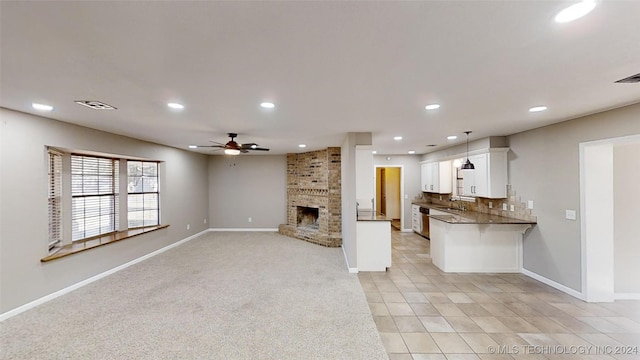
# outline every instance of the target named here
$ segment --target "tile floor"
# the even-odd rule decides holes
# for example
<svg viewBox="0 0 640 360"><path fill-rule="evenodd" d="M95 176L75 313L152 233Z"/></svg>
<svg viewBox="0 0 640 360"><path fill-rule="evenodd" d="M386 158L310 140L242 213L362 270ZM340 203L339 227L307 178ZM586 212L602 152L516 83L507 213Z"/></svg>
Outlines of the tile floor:
<svg viewBox="0 0 640 360"><path fill-rule="evenodd" d="M548 359L552 360L593 359L640 359L640 301L617 301L613 303L586 303L524 275L518 274L476 274L444 273L432 264L429 254L429 241L415 234L392 231L393 265L387 272L362 272L358 275L382 340L391 360L465 360Z"/></svg>

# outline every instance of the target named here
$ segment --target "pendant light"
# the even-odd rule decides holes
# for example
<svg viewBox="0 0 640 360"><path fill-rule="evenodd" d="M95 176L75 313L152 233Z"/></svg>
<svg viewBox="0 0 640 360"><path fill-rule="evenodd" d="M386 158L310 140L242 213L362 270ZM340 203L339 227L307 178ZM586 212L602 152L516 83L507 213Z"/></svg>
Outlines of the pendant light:
<svg viewBox="0 0 640 360"><path fill-rule="evenodd" d="M461 170L474 170L475 168L474 164L470 162L469 157L469 134L473 131L465 131L464 133L466 134L467 138L467 158L465 163L461 165Z"/></svg>

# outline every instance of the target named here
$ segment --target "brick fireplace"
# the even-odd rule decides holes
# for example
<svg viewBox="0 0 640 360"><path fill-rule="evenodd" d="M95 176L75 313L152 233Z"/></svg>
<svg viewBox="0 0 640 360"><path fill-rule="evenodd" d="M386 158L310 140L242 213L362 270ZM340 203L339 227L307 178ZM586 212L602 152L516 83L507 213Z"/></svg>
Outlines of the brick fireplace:
<svg viewBox="0 0 640 360"><path fill-rule="evenodd" d="M341 162L340 147L331 147L324 150L287 155L287 224L279 225L279 233L285 235L328 247L338 247L342 245L341 226Z"/></svg>

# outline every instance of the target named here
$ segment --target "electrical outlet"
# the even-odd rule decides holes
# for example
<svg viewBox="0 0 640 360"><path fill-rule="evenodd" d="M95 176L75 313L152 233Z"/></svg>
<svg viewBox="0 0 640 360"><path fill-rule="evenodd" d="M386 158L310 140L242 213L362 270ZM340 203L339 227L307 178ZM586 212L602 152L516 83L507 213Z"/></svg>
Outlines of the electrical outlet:
<svg viewBox="0 0 640 360"><path fill-rule="evenodd" d="M576 215L576 211L574 210L565 210L565 218L569 220L575 220L577 219Z"/></svg>
<svg viewBox="0 0 640 360"><path fill-rule="evenodd" d="M529 209L533 209L534 207L534 205L533 200L529 200L527 203L527 208Z"/></svg>
<svg viewBox="0 0 640 360"><path fill-rule="evenodd" d="M503 211L507 211L507 204L505 203L502 204L502 209Z"/></svg>
<svg viewBox="0 0 640 360"><path fill-rule="evenodd" d="M488 203L488 206L491 210L493 207L493 203L491 201Z"/></svg>
<svg viewBox="0 0 640 360"><path fill-rule="evenodd" d="M408 199L409 198L408 194L405 194L404 197L406 199Z"/></svg>
<svg viewBox="0 0 640 360"><path fill-rule="evenodd" d="M207 219L205 217L204 222L205 225L207 223Z"/></svg>
<svg viewBox="0 0 640 360"><path fill-rule="evenodd" d="M187 224L187 230L190 230L190 224Z"/></svg>
<svg viewBox="0 0 640 360"><path fill-rule="evenodd" d="M510 206L510 210L511 212L515 211L515 205L511 204Z"/></svg>
<svg viewBox="0 0 640 360"><path fill-rule="evenodd" d="M252 222L252 218L250 216L248 219L249 224L250 223Z"/></svg>

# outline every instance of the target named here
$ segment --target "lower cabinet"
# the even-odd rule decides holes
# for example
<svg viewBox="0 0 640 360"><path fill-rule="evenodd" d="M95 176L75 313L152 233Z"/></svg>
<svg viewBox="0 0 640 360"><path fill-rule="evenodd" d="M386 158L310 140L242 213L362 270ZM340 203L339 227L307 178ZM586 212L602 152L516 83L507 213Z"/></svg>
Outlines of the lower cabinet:
<svg viewBox="0 0 640 360"><path fill-rule="evenodd" d="M391 266L391 255L392 251L391 240L391 221L357 221L356 235L357 247L357 265L358 271L384 271Z"/></svg>
<svg viewBox="0 0 640 360"><path fill-rule="evenodd" d="M412 205L412 230L420 235L421 231L421 219L420 206L418 205Z"/></svg>

